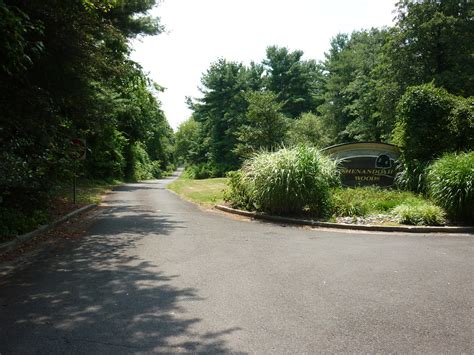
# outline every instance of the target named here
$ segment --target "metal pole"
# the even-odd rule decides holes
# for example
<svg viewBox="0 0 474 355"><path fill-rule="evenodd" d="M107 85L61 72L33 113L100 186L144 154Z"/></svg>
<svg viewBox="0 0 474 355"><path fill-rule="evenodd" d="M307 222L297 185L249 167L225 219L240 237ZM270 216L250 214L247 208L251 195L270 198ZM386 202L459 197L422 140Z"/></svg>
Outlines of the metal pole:
<svg viewBox="0 0 474 355"><path fill-rule="evenodd" d="M73 204L76 204L76 161L74 161L73 178Z"/></svg>

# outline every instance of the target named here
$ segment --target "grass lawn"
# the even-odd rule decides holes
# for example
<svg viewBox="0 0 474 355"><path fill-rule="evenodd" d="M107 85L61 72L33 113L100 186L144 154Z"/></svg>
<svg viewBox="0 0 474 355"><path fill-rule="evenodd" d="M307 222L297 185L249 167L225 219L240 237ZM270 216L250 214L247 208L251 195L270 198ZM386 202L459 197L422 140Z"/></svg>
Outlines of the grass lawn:
<svg viewBox="0 0 474 355"><path fill-rule="evenodd" d="M226 178L219 178L196 180L183 178L181 177L167 186L168 189L175 192L186 199L206 206L210 206L224 202L223 201L223 192L227 187L226 183L228 179Z"/></svg>

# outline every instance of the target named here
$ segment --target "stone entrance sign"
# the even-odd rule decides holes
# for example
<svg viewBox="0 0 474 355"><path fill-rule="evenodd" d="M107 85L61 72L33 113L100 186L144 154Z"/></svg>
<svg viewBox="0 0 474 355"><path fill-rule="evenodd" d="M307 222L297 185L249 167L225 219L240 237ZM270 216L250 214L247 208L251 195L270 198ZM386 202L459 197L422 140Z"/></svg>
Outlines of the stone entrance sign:
<svg viewBox="0 0 474 355"><path fill-rule="evenodd" d="M395 162L398 158L400 154L399 149L394 145L382 143L348 143L333 146L323 149L323 152L340 161L339 167L341 174L341 181L343 186L349 187L374 185L384 187L389 187L393 185L396 173Z"/></svg>

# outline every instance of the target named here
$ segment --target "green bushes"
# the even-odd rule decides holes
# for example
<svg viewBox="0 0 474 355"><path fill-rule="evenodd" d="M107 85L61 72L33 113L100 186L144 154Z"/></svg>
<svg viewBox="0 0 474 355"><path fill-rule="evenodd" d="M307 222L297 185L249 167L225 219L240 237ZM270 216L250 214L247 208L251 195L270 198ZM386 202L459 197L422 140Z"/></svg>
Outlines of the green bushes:
<svg viewBox="0 0 474 355"><path fill-rule="evenodd" d="M235 202L246 204L250 203L258 210L279 214L288 214L301 213L305 209L309 209L310 213L317 216L325 216L330 213L331 203L330 188L338 184L339 178L335 162L320 154L317 149L306 147L300 147L289 149L284 148L276 152L262 152L255 155L244 163L240 176L234 175L230 188L230 196L238 197Z"/></svg>
<svg viewBox="0 0 474 355"><path fill-rule="evenodd" d="M128 181L137 181L155 178L159 178L162 176L162 172L159 161L152 161L149 156L142 143L135 143L127 147L126 153L126 157L127 165L125 171L126 172L125 176Z"/></svg>
<svg viewBox="0 0 474 355"><path fill-rule="evenodd" d="M191 179L202 179L213 178L224 177L228 171L232 170L232 167L230 165L220 164L209 162L204 163L196 164L187 166L184 173L184 177Z"/></svg>
<svg viewBox="0 0 474 355"><path fill-rule="evenodd" d="M426 169L430 162L448 152L471 151L474 147L474 103L473 98L465 98L449 94L445 89L437 88L432 84L425 84L408 88L398 104L397 111L397 120L394 132L394 143L400 147L402 154L400 161L403 171L398 177L398 187L412 191L426 193Z"/></svg>
<svg viewBox="0 0 474 355"><path fill-rule="evenodd" d="M452 219L470 223L474 223L474 151L469 153L451 154L446 155L433 163L430 167L427 175L428 187L428 192L430 196L436 203L444 208Z"/></svg>
<svg viewBox="0 0 474 355"><path fill-rule="evenodd" d="M252 210L256 209L252 197L250 185L245 182L242 178L244 174L240 171L236 171L227 173L228 181L228 189L224 193L224 200L230 202L233 208L248 210Z"/></svg>
<svg viewBox="0 0 474 355"><path fill-rule="evenodd" d="M361 217L373 214L379 214L388 213L397 206L404 203L417 204L424 200L410 192L397 190L389 190L375 187L340 188L333 190L333 210L335 216Z"/></svg>
<svg viewBox="0 0 474 355"><path fill-rule="evenodd" d="M449 94L445 89L437 88L432 84L425 84L408 88L402 97L397 108L397 120L394 132L394 141L401 149L405 160L409 162L414 161L426 162L438 157L447 152L472 150L474 142L474 111L472 105L472 97L467 99Z"/></svg>
<svg viewBox="0 0 474 355"><path fill-rule="evenodd" d="M433 226L440 225L444 225L446 221L445 218L445 213L442 208L432 204L425 202L426 203L412 205L404 204L400 205L393 209L391 214L397 217L398 223L402 224L415 225L429 225Z"/></svg>

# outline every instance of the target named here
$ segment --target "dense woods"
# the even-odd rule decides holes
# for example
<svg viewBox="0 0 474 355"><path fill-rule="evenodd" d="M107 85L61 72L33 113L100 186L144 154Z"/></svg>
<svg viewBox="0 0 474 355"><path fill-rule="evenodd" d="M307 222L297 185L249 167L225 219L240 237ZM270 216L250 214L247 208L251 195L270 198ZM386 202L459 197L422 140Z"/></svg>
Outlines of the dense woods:
<svg viewBox="0 0 474 355"><path fill-rule="evenodd" d="M160 87L148 79L138 64L130 60L128 40L137 36L159 34L163 29L158 19L147 15L147 11L154 6L155 0L138 1L126 0L63 0L31 1L9 0L0 2L0 159L0 234L9 233L8 226L13 216L18 220L33 218L36 211L44 209L56 187L70 179L74 168L82 178L93 179L125 178L131 180L156 177L173 166L174 136L154 94ZM71 139L85 139L87 146L87 160L76 161L71 153Z"/></svg>
<svg viewBox="0 0 474 355"><path fill-rule="evenodd" d="M396 5L396 21L394 27L359 31L348 34L338 34L332 39L324 60L320 62L304 59L302 51L272 46L267 48L266 57L259 63L244 64L220 59L213 63L202 78L201 86L202 96L188 102L193 111L192 117L180 126L177 135L177 148L182 160L189 164L188 175L196 177L219 176L237 167L255 151L301 144L322 147L343 142L372 141L396 143L402 147L406 186L416 189L412 181L419 180L416 167L425 164L446 152L472 150L474 131L474 56L474 36L473 3L466 0L433 0L417 1L401 0ZM447 135L448 139L440 139L439 134Z"/></svg>

